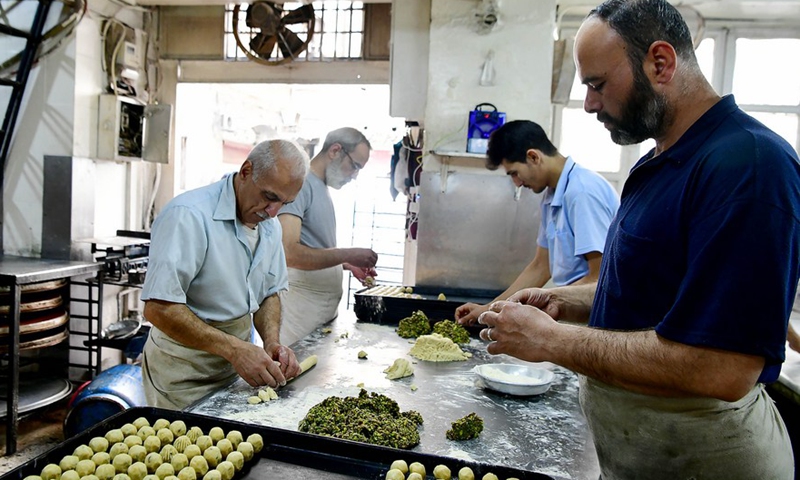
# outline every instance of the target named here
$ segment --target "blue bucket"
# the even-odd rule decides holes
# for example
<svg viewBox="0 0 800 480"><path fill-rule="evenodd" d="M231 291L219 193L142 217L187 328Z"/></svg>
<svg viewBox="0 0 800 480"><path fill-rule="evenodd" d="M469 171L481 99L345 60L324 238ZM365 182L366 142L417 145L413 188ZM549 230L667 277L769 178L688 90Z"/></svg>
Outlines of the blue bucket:
<svg viewBox="0 0 800 480"><path fill-rule="evenodd" d="M140 365L121 364L101 372L95 379L83 387L70 402L70 408L64 421L64 432L65 438L70 438L116 414L129 408L137 406L145 406L146 402L142 380L142 373Z"/></svg>

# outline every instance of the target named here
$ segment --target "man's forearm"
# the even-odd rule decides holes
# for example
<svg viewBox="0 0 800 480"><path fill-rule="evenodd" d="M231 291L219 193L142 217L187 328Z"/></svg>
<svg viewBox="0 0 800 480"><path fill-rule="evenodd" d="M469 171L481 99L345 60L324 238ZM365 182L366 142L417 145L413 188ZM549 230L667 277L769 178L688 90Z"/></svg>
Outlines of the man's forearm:
<svg viewBox="0 0 800 480"><path fill-rule="evenodd" d="M292 246L290 250L286 250L287 266L301 270L319 270L335 266L347 262L346 249L334 248L311 248L298 243Z"/></svg>
<svg viewBox="0 0 800 480"><path fill-rule="evenodd" d="M280 343L281 309L281 304L279 295L275 293L264 300L261 304L259 310L255 312L253 319L255 328L264 343L265 346L271 343Z"/></svg>

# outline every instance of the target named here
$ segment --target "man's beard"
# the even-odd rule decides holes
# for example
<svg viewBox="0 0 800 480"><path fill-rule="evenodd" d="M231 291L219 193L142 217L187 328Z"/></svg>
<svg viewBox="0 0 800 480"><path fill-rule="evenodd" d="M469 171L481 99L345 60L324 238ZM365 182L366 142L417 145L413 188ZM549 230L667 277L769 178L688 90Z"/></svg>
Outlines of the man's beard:
<svg viewBox="0 0 800 480"><path fill-rule="evenodd" d="M599 121L606 123L610 126L611 140L620 145L630 145L640 143L647 139L659 137L667 127L671 113L665 97L654 90L641 69L635 69L634 82L623 109L620 119L616 119L603 112L596 115Z"/></svg>
<svg viewBox="0 0 800 480"><path fill-rule="evenodd" d="M336 189L340 189L352 179L349 176L345 175L342 168L342 160L330 163L326 168L325 174L326 176L326 184L330 187Z"/></svg>

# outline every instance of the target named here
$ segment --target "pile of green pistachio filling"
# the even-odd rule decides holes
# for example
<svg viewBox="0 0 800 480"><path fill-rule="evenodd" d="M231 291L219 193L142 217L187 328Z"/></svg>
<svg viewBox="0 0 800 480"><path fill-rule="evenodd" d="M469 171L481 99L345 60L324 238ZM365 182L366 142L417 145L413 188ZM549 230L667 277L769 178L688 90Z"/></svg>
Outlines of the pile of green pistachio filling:
<svg viewBox="0 0 800 480"><path fill-rule="evenodd" d="M299 425L299 431L366 443L403 449L409 449L419 444L420 440L418 428L423 422L422 416L416 411L401 412L397 403L388 397L374 392L370 393L362 388L358 397L329 397L311 408Z"/></svg>
<svg viewBox="0 0 800 480"><path fill-rule="evenodd" d="M433 331L434 332L451 339L454 343L461 344L469 343L470 339L469 332L462 326L451 320L444 320L434 324Z"/></svg>
<svg viewBox="0 0 800 480"><path fill-rule="evenodd" d="M430 319L420 310L417 310L409 317L400 320L397 331L398 335L403 338L417 338L422 335L426 335L431 333Z"/></svg>
<svg viewBox="0 0 800 480"><path fill-rule="evenodd" d="M484 428L483 420L474 412L452 423L452 428L446 432L446 437L451 440L463 441L477 438Z"/></svg>

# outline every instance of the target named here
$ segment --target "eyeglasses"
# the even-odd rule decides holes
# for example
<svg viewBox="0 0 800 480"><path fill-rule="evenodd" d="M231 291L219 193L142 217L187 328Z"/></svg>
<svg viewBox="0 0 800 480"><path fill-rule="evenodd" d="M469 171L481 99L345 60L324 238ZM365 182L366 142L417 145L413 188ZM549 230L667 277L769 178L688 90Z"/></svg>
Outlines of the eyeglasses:
<svg viewBox="0 0 800 480"><path fill-rule="evenodd" d="M356 162L346 150L342 149L341 151L345 154L351 163L352 169L355 171L359 171L364 168L364 166Z"/></svg>

